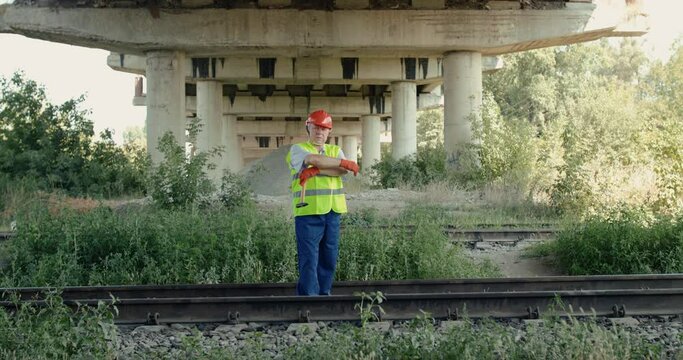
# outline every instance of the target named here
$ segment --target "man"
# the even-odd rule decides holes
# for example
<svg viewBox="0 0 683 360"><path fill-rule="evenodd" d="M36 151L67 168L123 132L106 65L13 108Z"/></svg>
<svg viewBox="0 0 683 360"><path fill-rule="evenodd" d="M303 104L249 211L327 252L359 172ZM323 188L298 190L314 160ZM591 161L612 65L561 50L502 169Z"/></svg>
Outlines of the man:
<svg viewBox="0 0 683 360"><path fill-rule="evenodd" d="M357 163L346 159L339 146L326 144L332 128L332 117L322 109L311 113L306 122L308 141L292 145L286 158L292 177L293 204L297 244L299 279L297 286L297 295L330 295L338 254L340 214L347 212L346 203L341 176L350 171L357 175L359 170ZM297 207L305 185L305 206Z"/></svg>

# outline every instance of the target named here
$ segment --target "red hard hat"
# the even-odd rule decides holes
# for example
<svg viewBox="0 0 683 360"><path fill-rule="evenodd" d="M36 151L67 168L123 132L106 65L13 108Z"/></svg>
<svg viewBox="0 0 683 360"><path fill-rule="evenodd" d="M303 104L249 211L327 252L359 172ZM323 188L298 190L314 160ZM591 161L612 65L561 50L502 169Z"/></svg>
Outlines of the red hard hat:
<svg viewBox="0 0 683 360"><path fill-rule="evenodd" d="M316 110L310 114L306 122L307 126L310 123L325 128L332 129L332 118L328 113L323 110Z"/></svg>

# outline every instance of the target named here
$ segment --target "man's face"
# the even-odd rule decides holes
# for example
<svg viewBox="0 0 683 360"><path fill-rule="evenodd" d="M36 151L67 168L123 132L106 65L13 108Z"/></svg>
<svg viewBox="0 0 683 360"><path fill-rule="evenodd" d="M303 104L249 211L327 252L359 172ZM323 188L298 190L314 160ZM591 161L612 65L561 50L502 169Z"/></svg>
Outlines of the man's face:
<svg viewBox="0 0 683 360"><path fill-rule="evenodd" d="M308 124L309 134L309 141L315 145L324 145L332 129L318 126L313 124Z"/></svg>

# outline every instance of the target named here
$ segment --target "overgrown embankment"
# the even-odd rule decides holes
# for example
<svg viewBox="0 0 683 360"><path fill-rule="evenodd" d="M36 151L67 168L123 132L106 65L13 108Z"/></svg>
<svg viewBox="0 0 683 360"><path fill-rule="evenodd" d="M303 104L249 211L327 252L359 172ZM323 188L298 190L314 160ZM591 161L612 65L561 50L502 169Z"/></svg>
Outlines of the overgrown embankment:
<svg viewBox="0 0 683 360"><path fill-rule="evenodd" d="M594 217L559 234L557 241L553 246L558 265L563 272L571 275L673 273L683 273L683 217L674 218L670 217L648 218L641 213L630 211L611 214L613 215L605 217Z"/></svg>
<svg viewBox="0 0 683 360"><path fill-rule="evenodd" d="M17 235L6 245L7 265L1 272L3 286L50 286L113 284L155 284L257 282L283 282L296 280L296 245L292 220L283 214L258 210L251 205L228 211L224 209L167 210L154 207L129 208L121 213L103 206L89 212L35 210L18 221ZM490 264L476 265L464 256L460 247L453 245L436 224L419 212L407 209L398 222L418 225L414 230L377 228L347 224L342 232L337 280L484 277L498 275ZM376 224L372 217L366 217L364 225Z"/></svg>

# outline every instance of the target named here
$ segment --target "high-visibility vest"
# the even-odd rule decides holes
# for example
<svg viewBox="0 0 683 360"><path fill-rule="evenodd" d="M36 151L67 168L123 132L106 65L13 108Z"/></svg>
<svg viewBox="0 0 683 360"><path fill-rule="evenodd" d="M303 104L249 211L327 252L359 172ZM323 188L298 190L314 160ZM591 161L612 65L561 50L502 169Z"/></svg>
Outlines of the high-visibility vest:
<svg viewBox="0 0 683 360"><path fill-rule="evenodd" d="M315 215L321 215L329 213L332 210L338 213L346 213L347 209L342 180L340 176L328 176L320 174L316 176L309 178L306 183L305 202L309 204L304 207L297 208L296 204L300 202L300 198L302 187L299 182L299 169L295 169L291 167L291 149L286 158L286 162L290 168L291 180L291 188L293 196L292 203L294 216ZM339 156L340 152L340 147L335 145L325 144L324 149L325 156L335 158ZM297 146L312 154L319 154L317 148L309 142L292 145Z"/></svg>

